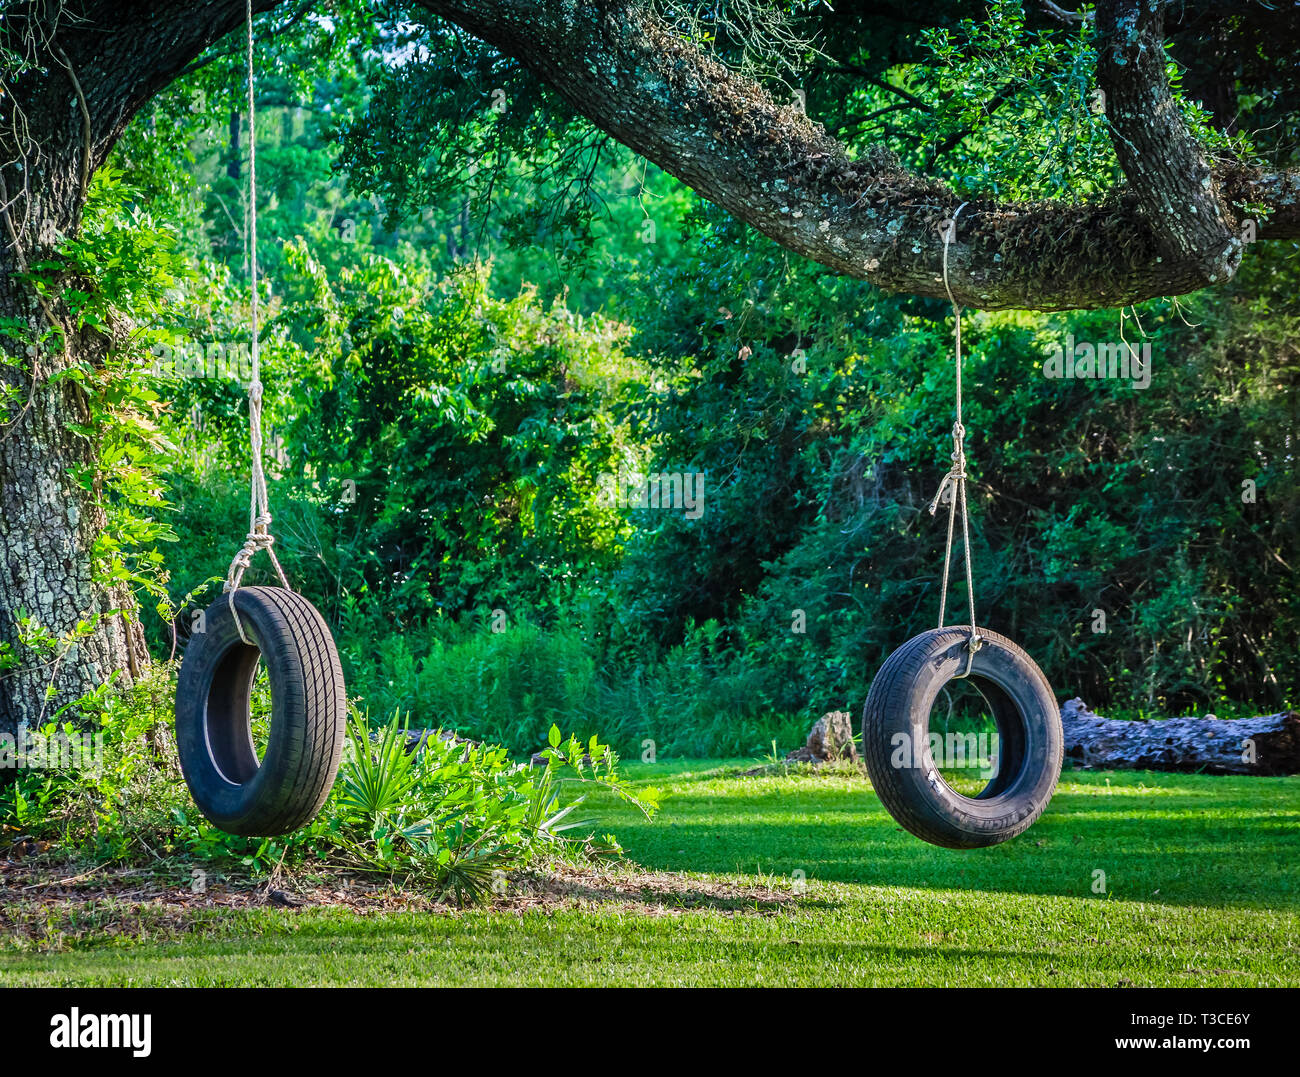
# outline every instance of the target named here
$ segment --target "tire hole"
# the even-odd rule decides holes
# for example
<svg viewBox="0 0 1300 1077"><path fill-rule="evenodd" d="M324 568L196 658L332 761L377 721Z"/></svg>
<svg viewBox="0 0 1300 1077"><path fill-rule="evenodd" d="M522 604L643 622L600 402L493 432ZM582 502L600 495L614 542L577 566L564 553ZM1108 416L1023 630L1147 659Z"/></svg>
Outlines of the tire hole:
<svg viewBox="0 0 1300 1077"><path fill-rule="evenodd" d="M929 715L927 748L934 772L953 792L971 799L978 798L996 780L1000 755L999 732L993 708L988 698L972 678L951 680L942 687L936 698Z"/></svg>
<svg viewBox="0 0 1300 1077"><path fill-rule="evenodd" d="M250 694L249 732L259 768L265 757L270 737L272 706L272 696L269 675L264 658L259 656Z"/></svg>
<svg viewBox="0 0 1300 1077"><path fill-rule="evenodd" d="M204 733L210 758L219 775L228 783L245 784L256 775L267 745L265 736L259 747L254 740L254 716L260 712L267 717L255 723L269 733L270 692L260 652L254 645L234 644L224 655L213 677L204 720ZM263 672L261 680L262 688L258 689L258 670ZM265 705L258 705L258 696L264 697Z"/></svg>

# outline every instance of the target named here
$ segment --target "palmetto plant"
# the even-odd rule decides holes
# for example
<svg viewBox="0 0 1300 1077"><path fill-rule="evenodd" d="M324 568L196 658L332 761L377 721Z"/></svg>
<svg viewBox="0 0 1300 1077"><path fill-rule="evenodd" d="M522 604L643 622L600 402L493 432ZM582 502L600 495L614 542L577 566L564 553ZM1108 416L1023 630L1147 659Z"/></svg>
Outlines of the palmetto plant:
<svg viewBox="0 0 1300 1077"><path fill-rule="evenodd" d="M357 814L373 825L387 820L400 818L418 778L414 755L406 750L406 724L399 725L396 717L379 731L377 742L371 743L368 722L354 715L349 722L350 757L340 771L342 791L339 804L344 810Z"/></svg>
<svg viewBox="0 0 1300 1077"><path fill-rule="evenodd" d="M585 801L585 796L580 796L561 808L560 783L556 780L554 768L548 764L534 781L533 795L529 802L526 823L540 835L551 837L557 836L563 832L590 825L591 820L580 820L564 821L573 811Z"/></svg>
<svg viewBox="0 0 1300 1077"><path fill-rule="evenodd" d="M569 818L585 797L565 801L564 790L570 781L601 785L651 816L655 806L653 790L638 797L625 790L615 772L616 756L593 738L585 746L574 737L563 742L558 727L551 728L544 769L512 761L504 748L464 742L434 734L423 739L418 753L410 748L406 722L395 717L374 732L364 719L356 716L349 722L348 745L334 801L339 826L332 832L364 869L429 878L439 890L452 894L458 902L476 901L504 887L506 871L523 869L539 857L572 858L617 845L609 839L594 845L584 837L566 835L591 824Z"/></svg>

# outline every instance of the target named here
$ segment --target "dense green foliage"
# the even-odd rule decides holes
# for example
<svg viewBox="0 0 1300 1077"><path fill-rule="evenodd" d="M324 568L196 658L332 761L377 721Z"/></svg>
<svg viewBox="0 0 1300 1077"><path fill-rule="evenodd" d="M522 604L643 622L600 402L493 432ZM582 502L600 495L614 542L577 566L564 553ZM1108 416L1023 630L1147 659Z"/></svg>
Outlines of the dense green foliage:
<svg viewBox="0 0 1300 1077"><path fill-rule="evenodd" d="M332 31L310 20L262 36L258 127L264 372L277 548L294 582L329 618L343 654L350 692L368 710L536 751L553 724L606 738L626 753L724 753L790 746L822 711L858 708L879 662L936 617L944 524L924 511L947 465L953 396L951 312L936 302L889 296L800 260L735 223L579 121L514 63L435 28L376 23L358 9ZM1116 313L968 315L967 398L977 600L981 621L1022 641L1063 697L1081 694L1097 708L1141 713L1264 710L1292 702L1298 669L1297 276L1293 244L1251 250L1240 278L1213 292ZM105 569L123 584L169 592L146 626L157 656L173 653L173 608L206 601L246 530L246 429L238 360L248 343L244 152L227 119L243 91L238 63L220 56L157 98L133 124L97 186L85 232L67 251L88 285L86 315L132 317L140 328L101 373L105 499L116 508L104 540ZM931 167L959 186L1027 197L1106 197L1117 179L1103 124L1090 109L1090 31L1058 27L1001 3L943 5L935 29L792 4L821 30L817 52L773 25L757 35L775 84L808 75L807 109L858 149L881 138L909 165ZM1068 340L1150 344L1151 382L1045 379L1044 359ZM607 478L642 473L702 476L702 514L612 503ZM1274 94L1242 94L1243 122L1263 158L1283 159L1293 74L1282 73ZM697 22L688 29L736 59L736 31ZM1246 142L1215 136L1216 152L1246 152ZM1188 102L1187 115L1208 132L1213 118Z"/></svg>

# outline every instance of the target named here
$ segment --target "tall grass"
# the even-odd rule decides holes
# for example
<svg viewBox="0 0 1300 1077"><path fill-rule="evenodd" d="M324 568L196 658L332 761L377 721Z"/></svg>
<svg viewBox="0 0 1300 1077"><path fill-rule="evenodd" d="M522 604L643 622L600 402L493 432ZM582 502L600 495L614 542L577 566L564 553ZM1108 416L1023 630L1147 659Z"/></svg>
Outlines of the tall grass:
<svg viewBox="0 0 1300 1077"><path fill-rule="evenodd" d="M339 641L350 693L374 714L408 713L413 726L453 728L463 735L504 745L517 754L545 748L547 731L554 724L585 737L596 733L627 758L742 754L769 749L772 741L791 747L802 741L813 716L780 713L770 705L771 687L767 674L714 651L705 632L695 632L658 662L609 664L598 642L562 625L547 630L522 622L497 633L478 623L395 630L390 623L360 625L354 621Z"/></svg>

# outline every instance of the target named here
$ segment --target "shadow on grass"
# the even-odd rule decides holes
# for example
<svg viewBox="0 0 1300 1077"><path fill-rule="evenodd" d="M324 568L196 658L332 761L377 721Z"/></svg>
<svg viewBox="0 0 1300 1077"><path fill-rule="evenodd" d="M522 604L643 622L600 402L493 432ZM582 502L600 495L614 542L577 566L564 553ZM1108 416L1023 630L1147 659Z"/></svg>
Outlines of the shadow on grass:
<svg viewBox="0 0 1300 1077"><path fill-rule="evenodd" d="M787 878L802 870L807 879L876 885L1122 899L1177 905L1300 908L1300 780L1152 774L1067 774L1049 809L1033 828L1016 840L990 849L958 851L933 847L899 829L865 781L781 780L758 786L744 778L672 783L659 821L648 825L629 816L611 820L631 859L650 869L704 872L743 872Z"/></svg>
<svg viewBox="0 0 1300 1077"><path fill-rule="evenodd" d="M792 889L777 890L764 887L733 887L723 884L714 889L700 889L679 878L667 883L654 876L639 884L603 884L599 882L566 881L562 887L548 890L544 897L549 901L564 900L593 905L621 903L667 912L687 912L708 910L726 914L771 915L797 907L802 910L832 908L835 903L797 893Z"/></svg>

